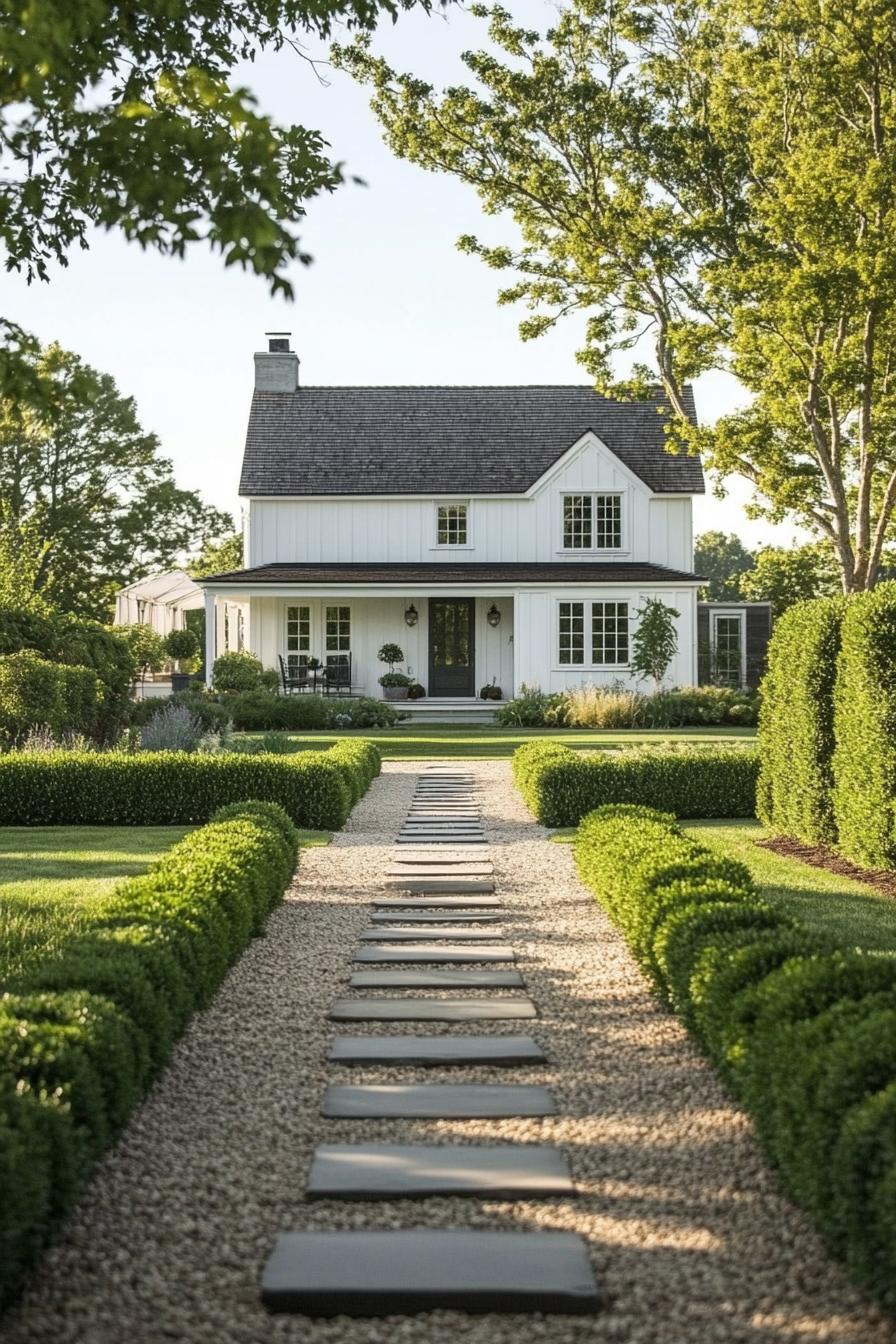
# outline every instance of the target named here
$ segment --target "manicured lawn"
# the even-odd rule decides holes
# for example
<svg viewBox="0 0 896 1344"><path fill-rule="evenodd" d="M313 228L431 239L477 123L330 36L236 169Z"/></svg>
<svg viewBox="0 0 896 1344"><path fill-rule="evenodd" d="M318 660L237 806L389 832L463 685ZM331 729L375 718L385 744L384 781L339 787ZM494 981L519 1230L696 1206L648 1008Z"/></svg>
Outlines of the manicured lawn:
<svg viewBox="0 0 896 1344"><path fill-rule="evenodd" d="M683 823L684 827L704 845L746 863L766 899L802 922L834 937L845 946L877 950L896 951L896 900L854 880L760 848L755 842L768 834L757 821L702 821Z"/></svg>
<svg viewBox="0 0 896 1344"><path fill-rule="evenodd" d="M118 882L143 872L192 828L174 827L0 827L0 982L31 948L53 949L89 921L91 911ZM328 832L302 831L302 844L328 844Z"/></svg>
<svg viewBox="0 0 896 1344"><path fill-rule="evenodd" d="M749 740L755 737L755 728L722 727L640 730L520 729L481 725L402 725L393 728L305 734L288 734L294 750L326 749L342 738L368 739L376 743L385 759L423 759L427 758L492 759L510 757L518 747L529 741L545 739L558 740L575 749L615 749L628 745L674 741L717 743L733 739ZM260 739L260 733L237 733L236 737L243 740Z"/></svg>

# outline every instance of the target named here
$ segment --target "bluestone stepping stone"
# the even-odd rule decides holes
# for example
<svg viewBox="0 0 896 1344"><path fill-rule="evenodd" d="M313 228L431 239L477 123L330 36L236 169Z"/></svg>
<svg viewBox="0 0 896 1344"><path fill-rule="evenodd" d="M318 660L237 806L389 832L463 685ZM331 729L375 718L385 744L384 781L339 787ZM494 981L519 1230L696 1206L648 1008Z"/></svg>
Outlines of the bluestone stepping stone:
<svg viewBox="0 0 896 1344"><path fill-rule="evenodd" d="M369 1084L365 1085L331 1085L325 1091L321 1113L328 1118L364 1119L391 1118L447 1118L466 1119L543 1116L556 1114L556 1106L551 1090L540 1086L527 1084Z"/></svg>
<svg viewBox="0 0 896 1344"><path fill-rule="evenodd" d="M507 911L501 910L495 913L487 912L474 912L464 913L450 910L445 912L423 911L409 912L399 915L391 912L371 914L370 918L374 924L386 923L397 920L406 925L425 924L429 923L444 924L454 921L465 924L470 923L490 924L506 917Z"/></svg>
<svg viewBox="0 0 896 1344"><path fill-rule="evenodd" d="M442 852L436 853L424 850L416 854L404 852L399 856L394 856L392 864L403 867L410 866L431 865L435 863L441 866L448 865L461 868L471 864L487 864L492 868L491 861L477 855L450 854Z"/></svg>
<svg viewBox="0 0 896 1344"><path fill-rule="evenodd" d="M358 947L353 954L353 961L357 963L384 963L407 964L425 963L433 965L462 963L473 964L516 961L516 952L507 944L485 946L430 943L379 945L368 943Z"/></svg>
<svg viewBox="0 0 896 1344"><path fill-rule="evenodd" d="M495 882L489 878L424 878L403 877L386 879L383 884L384 890L396 890L420 893L489 893L495 891Z"/></svg>
<svg viewBox="0 0 896 1344"><path fill-rule="evenodd" d="M440 989L461 988L525 988L525 982L520 972L513 970L470 969L466 970L448 969L422 970L412 969L361 971L352 973L349 983L351 988L436 988Z"/></svg>
<svg viewBox="0 0 896 1344"><path fill-rule="evenodd" d="M456 942L495 942L505 935L498 929L478 930L456 925L445 926L434 929L409 929L388 925L365 929L359 936L362 941L399 943L405 941L419 942L448 940Z"/></svg>
<svg viewBox="0 0 896 1344"><path fill-rule="evenodd" d="M443 999L397 998L336 999L329 1012L330 1020L345 1021L467 1021L531 1020L538 1015L534 1002L527 998L447 998Z"/></svg>
<svg viewBox="0 0 896 1344"><path fill-rule="evenodd" d="M463 837L461 838L449 835L443 836L435 836L403 833L397 836L396 844L412 844L416 845L427 844L486 844L487 840L484 835L476 838Z"/></svg>
<svg viewBox="0 0 896 1344"><path fill-rule="evenodd" d="M599 1308L600 1297L582 1237L566 1232L498 1232L416 1229L398 1231L294 1232L280 1234L263 1270L261 1301L272 1312L292 1312L314 1317L336 1316L375 1317L453 1309L471 1313L536 1311L540 1313L591 1314Z"/></svg>
<svg viewBox="0 0 896 1344"><path fill-rule="evenodd" d="M305 1190L306 1198L350 1199L423 1198L433 1196L468 1196L509 1200L575 1196L567 1158L556 1149L541 1145L491 1145L482 1147L466 1145L377 1144L329 1145L316 1147Z"/></svg>
<svg viewBox="0 0 896 1344"><path fill-rule="evenodd" d="M449 894L421 895L410 894L400 897L378 897L373 899L371 903L376 910L429 909L434 908L495 909L500 907L501 898L494 895L471 895L453 894L453 887Z"/></svg>
<svg viewBox="0 0 896 1344"><path fill-rule="evenodd" d="M332 1042L328 1057L331 1062L346 1065L367 1065L382 1064L420 1066L485 1064L499 1066L543 1063L545 1058L541 1049L530 1036L423 1036L403 1035L399 1036L337 1036Z"/></svg>
<svg viewBox="0 0 896 1344"><path fill-rule="evenodd" d="M402 878L408 882L419 882L424 879L433 882L444 882L448 879L454 880L458 878L474 879L494 878L494 864L488 860L483 863L467 863L463 864L441 863L435 858L433 863L411 863L406 867L399 863L395 863L384 872L384 878L391 880L395 878Z"/></svg>

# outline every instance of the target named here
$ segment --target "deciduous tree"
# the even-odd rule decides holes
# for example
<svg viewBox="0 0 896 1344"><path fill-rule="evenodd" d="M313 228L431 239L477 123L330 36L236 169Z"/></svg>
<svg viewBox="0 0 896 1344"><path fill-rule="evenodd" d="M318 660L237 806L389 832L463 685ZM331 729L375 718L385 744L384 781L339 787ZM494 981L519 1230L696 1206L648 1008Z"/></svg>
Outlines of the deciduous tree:
<svg viewBox="0 0 896 1344"><path fill-rule="evenodd" d="M430 170L452 174L474 187L487 214L511 216L519 241L493 245L465 235L458 245L513 278L498 300L528 306L520 334L531 339L577 310L587 316L581 360L602 392L635 397L658 379L669 398L669 448L702 450L711 469L744 475L756 489L754 513L807 525L831 547L846 592L873 586L896 505L896 55L896 10L875 0L650 0L573 0L545 37L519 26L501 6L473 8L486 23L493 48L464 55L473 82L439 92L412 74L398 74L364 47L339 49L337 60L373 89L373 105L395 153ZM710 432L687 423L683 384L712 367L728 367L754 396L745 411L724 417ZM620 378L619 365L650 342L653 360Z"/></svg>
<svg viewBox="0 0 896 1344"><path fill-rule="evenodd" d="M83 363L77 356L51 344L30 365L45 394L39 407L11 399L0 401L0 506L9 527L29 540L31 590L58 608L108 620L115 590L158 569L170 568L182 554L233 527L230 516L205 505L197 493L177 488L169 461L160 455L158 439L140 426L134 401L120 394L113 379Z"/></svg>
<svg viewBox="0 0 896 1344"><path fill-rule="evenodd" d="M696 536L694 550L694 572L707 579L707 583L699 590L700 601L738 601L741 595L740 580L755 564L755 558L736 535L714 530Z"/></svg>

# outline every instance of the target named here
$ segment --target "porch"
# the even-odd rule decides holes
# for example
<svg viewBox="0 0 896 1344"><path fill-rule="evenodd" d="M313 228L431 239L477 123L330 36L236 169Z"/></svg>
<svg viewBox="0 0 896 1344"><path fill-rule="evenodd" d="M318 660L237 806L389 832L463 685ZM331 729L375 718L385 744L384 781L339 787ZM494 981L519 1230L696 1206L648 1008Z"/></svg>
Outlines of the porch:
<svg viewBox="0 0 896 1344"><path fill-rule="evenodd" d="M267 668L286 669L291 693L304 694L327 692L383 698L379 679L390 668L376 656L385 644L397 645L403 656L394 667L424 689L426 697L399 702L418 721L491 721L495 703L478 699L480 687L494 683L508 700L514 691L513 596L458 593L359 594L355 592L236 593L231 589L225 597L230 611L238 605L241 619L222 622L212 593L207 592L207 679L217 655L240 648L252 651ZM429 717L438 709L439 720Z"/></svg>

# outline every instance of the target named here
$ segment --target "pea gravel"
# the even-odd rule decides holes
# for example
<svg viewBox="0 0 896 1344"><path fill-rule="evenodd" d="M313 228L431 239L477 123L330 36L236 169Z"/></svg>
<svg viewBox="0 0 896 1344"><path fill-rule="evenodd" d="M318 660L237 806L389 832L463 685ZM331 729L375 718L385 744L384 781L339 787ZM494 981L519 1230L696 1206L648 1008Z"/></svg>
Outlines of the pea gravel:
<svg viewBox="0 0 896 1344"><path fill-rule="evenodd" d="M803 1344L807 1341L896 1342L896 1329L848 1284L800 1213L779 1194L745 1116L733 1106L674 1018L657 1008L620 938L576 877L569 847L551 844L520 803L504 761L463 763L480 780L498 892L510 912L504 924L541 1017L529 1024L549 1063L529 1068L451 1069L450 1081L543 1084L553 1088L559 1108L556 1117L478 1121L323 1120L319 1109L327 1083L439 1082L440 1070L344 1067L324 1062L336 1025L326 1021L328 1005L347 990L349 958L394 851L390 849L423 763L391 762L330 848L306 850L287 902L230 974L210 1009L195 1019L167 1069L34 1274L20 1306L0 1327L4 1344L260 1344L280 1340L330 1344L408 1344L625 1341L629 1344ZM257 1301L260 1270L278 1230L394 1227L561 1228L585 1235L608 1303L599 1317L467 1316L451 1312L382 1320L269 1318ZM422 1202L304 1203L302 1193L314 1145L354 1141L554 1143L570 1156L578 1199L520 1202L432 1199ZM513 1021L409 1027L424 1034L520 1031ZM365 1025L364 1034L389 1034L402 1027L382 1023Z"/></svg>

